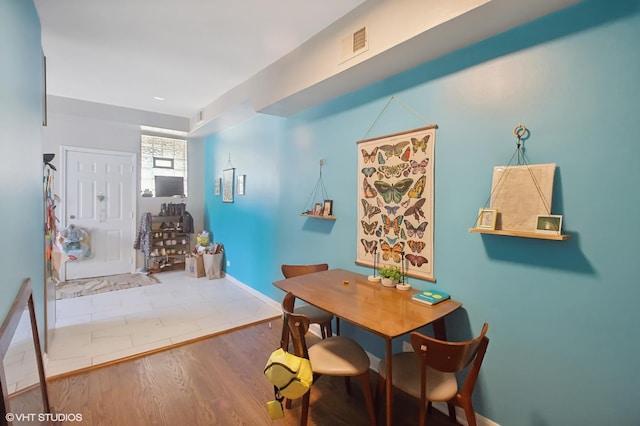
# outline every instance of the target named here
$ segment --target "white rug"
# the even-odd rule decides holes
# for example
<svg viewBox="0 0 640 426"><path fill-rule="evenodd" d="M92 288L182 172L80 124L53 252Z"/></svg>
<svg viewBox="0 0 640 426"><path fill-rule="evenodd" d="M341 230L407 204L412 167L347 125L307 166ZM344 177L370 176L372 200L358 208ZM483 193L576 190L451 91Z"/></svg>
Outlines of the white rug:
<svg viewBox="0 0 640 426"><path fill-rule="evenodd" d="M58 300L83 296L149 285L158 284L160 281L152 275L140 274L118 274L113 275L76 280L65 281L61 282L56 285L56 299Z"/></svg>

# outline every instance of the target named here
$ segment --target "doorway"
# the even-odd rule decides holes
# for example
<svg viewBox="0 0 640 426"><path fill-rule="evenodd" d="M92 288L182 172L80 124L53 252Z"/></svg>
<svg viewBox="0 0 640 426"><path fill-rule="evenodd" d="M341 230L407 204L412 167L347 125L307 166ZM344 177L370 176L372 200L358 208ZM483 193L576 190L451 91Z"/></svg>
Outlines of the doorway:
<svg viewBox="0 0 640 426"><path fill-rule="evenodd" d="M74 147L62 146L62 175L63 213L62 228L72 225L87 232L89 236L89 249L79 261L67 261L61 269L61 280L77 279L123 273L135 273L135 252L133 245L135 235L137 166L136 153L111 151Z"/></svg>

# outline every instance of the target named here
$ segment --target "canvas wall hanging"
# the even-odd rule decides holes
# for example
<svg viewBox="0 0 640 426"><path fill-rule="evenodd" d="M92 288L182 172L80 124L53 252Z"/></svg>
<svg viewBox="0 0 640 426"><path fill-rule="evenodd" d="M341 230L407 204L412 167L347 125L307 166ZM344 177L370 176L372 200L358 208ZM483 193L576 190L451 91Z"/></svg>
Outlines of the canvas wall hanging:
<svg viewBox="0 0 640 426"><path fill-rule="evenodd" d="M378 268L385 265L393 265L404 266L405 274L417 278L434 281L433 270L434 164L435 124L420 129L364 140L358 142L358 185L357 264L374 267L374 262Z"/></svg>
<svg viewBox="0 0 640 426"><path fill-rule="evenodd" d="M491 208L497 209L499 220L497 224L497 229L531 231L536 229L537 215L549 215L551 211L554 176L556 164L547 164L499 166L494 167L492 180L491 201Z"/></svg>

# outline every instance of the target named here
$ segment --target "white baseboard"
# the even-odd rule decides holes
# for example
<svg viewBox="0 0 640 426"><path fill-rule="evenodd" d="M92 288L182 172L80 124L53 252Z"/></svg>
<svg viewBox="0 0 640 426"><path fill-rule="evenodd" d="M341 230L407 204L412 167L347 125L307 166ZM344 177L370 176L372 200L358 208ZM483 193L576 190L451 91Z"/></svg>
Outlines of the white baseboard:
<svg viewBox="0 0 640 426"><path fill-rule="evenodd" d="M251 287L241 282L232 276L227 274L226 273L225 278L262 301L277 309L281 310L281 304L274 300L257 291ZM321 330L318 324L310 324L309 331L319 337L321 337Z"/></svg>
<svg viewBox="0 0 640 426"><path fill-rule="evenodd" d="M270 305L277 309L281 309L281 304L278 302L268 297L262 293L247 285L241 282L229 274L225 274L224 278L230 281L257 298Z"/></svg>
<svg viewBox="0 0 640 426"><path fill-rule="evenodd" d="M493 422L493 421L482 416L475 412L476 421L478 426L501 426L497 423ZM464 426L469 426L465 415L463 409L459 407L455 407L456 411L456 419L458 423ZM433 407L448 416L448 407L446 403L442 402L433 402Z"/></svg>
<svg viewBox="0 0 640 426"><path fill-rule="evenodd" d="M278 309L281 309L281 304L274 300L257 291L251 287L239 281L228 274L224 277L251 294L268 304ZM476 419L478 426L500 426L499 424L476 413ZM468 426L464 412L461 408L456 407L456 414L457 422L462 425ZM371 368L378 373L379 358L368 352L367 353L370 360ZM448 416L448 408L446 403L438 402L433 403L433 407L437 409L444 414ZM316 324L312 324L309 330L320 338L321 335L320 327ZM403 350L411 352L412 348L409 342L403 342Z"/></svg>

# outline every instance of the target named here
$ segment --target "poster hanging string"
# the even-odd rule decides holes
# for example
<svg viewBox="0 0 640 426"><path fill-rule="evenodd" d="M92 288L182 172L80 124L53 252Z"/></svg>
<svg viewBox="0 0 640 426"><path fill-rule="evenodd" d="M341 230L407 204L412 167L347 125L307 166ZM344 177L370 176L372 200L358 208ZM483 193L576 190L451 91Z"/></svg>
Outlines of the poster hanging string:
<svg viewBox="0 0 640 426"><path fill-rule="evenodd" d="M366 132L364 136L360 140L365 140L377 122L382 116L386 110L389 105L395 100L408 112L413 115L424 124L428 124L426 120L417 113L406 104L394 96L391 96Z"/></svg>

